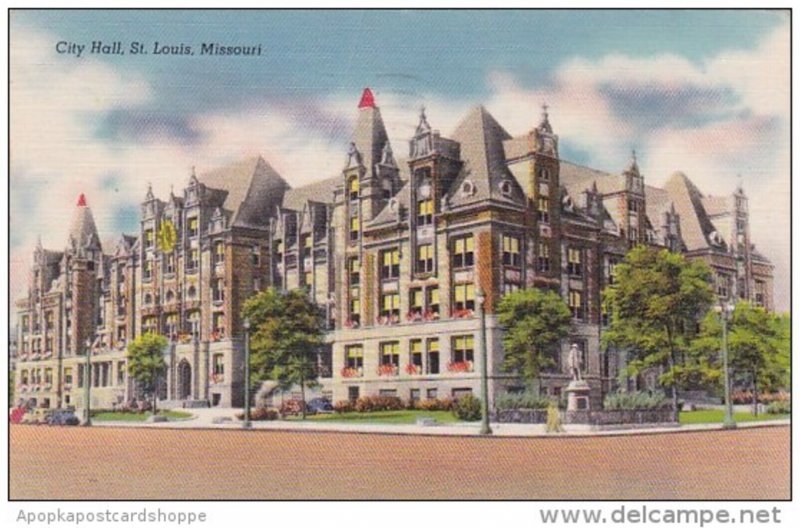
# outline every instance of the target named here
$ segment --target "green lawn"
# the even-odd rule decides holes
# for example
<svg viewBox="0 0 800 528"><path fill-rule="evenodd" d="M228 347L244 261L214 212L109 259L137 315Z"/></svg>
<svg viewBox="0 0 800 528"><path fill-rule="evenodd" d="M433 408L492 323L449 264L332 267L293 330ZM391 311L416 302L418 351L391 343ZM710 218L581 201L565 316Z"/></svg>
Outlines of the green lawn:
<svg viewBox="0 0 800 528"><path fill-rule="evenodd" d="M140 413L124 412L101 411L92 413L92 420L101 421L112 421L141 422L145 421L153 414L150 412ZM159 415L167 417L170 421L175 420L179 420L191 418L192 414L183 411L166 410L162 411L157 411Z"/></svg>
<svg viewBox="0 0 800 528"><path fill-rule="evenodd" d="M697 410L699 411L681 412L679 416L679 422L682 424L721 423L724 417L724 410ZM789 418L789 414L782 414L778 415L762 413L756 416L748 412L736 412L733 419L737 422L759 421L781 419Z"/></svg>
<svg viewBox="0 0 800 528"><path fill-rule="evenodd" d="M435 419L439 423L454 423L459 421L450 411L426 411L402 410L400 411L387 411L360 413L354 412L340 414L336 413L332 414L319 414L306 417L308 421L341 422L352 422L386 424L415 424L418 417ZM286 417L291 420L299 420L301 417Z"/></svg>

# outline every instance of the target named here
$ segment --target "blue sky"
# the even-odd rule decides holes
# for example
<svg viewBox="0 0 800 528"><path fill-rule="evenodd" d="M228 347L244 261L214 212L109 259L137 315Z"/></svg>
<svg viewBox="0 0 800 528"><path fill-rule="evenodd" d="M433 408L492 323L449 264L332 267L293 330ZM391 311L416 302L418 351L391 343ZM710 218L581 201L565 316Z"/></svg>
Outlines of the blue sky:
<svg viewBox="0 0 800 528"><path fill-rule="evenodd" d="M448 134L472 104L484 104L512 134L523 133L537 121L540 102L548 101L564 158L614 172L624 167L630 148L636 148L648 182L659 183L675 170L683 170L710 194L730 193L739 173L755 207L788 185L788 16L776 11L15 11L11 15L12 149L12 224L26 210L25 228L12 229L12 258L22 266L38 230L55 248L64 244L60 226L72 210L65 197L86 190L104 236L136 229L138 203L149 180L160 193L182 187L192 164L200 170L246 154L261 153L292 183L303 183L335 174L347 143L361 89L372 86L386 119L395 150L403 150L421 104L426 106L433 126ZM262 44L263 54L260 58L67 55L54 52L60 40L88 44L96 40L166 44L199 46L204 42L238 45ZM767 237L762 243L781 255L769 256L788 271L788 241L771 233L776 218L788 227L788 192L785 206L753 228Z"/></svg>

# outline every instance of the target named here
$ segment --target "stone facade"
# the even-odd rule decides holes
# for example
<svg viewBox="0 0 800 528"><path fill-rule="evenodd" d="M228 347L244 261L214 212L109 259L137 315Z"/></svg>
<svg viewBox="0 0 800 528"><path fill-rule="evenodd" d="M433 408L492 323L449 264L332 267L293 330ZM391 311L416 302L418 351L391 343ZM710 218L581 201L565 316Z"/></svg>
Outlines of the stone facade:
<svg viewBox="0 0 800 528"><path fill-rule="evenodd" d="M625 355L599 350L604 321L599 292L614 280L614 267L635 244L650 244L706 261L713 269L719 297L748 299L772 310L772 266L750 242L747 199L741 187L728 197L704 196L685 175L676 172L662 189L646 185L635 158L618 176L569 163L558 156L559 141L545 112L530 133L514 138L481 106L472 110L448 139L431 127L423 111L404 160L397 160L373 97L365 92L342 170L332 177L295 190L260 156L198 175L193 171L184 190L161 201L149 189L142 203L139 232L102 245L85 198L80 198L64 252L36 247L28 297L17 302L19 355L16 364L16 398L41 406L82 405L85 353L91 351L92 405L106 408L139 395L125 373L125 347L129 340L145 332L160 332L171 341L165 353L169 368L159 396L168 403L195 400L218 406L241 406L244 379L242 309L245 300L263 288L304 288L325 309L329 342L320 353L322 393L336 400L382 393L417 399L451 397L480 390L480 317L476 294L483 291L490 393L521 390L521 381L502 371L502 332L494 315L498 300L506 293L524 287L551 288L561 293L574 315L571 335L554 354L556 367L540 375L540 392L558 397L569 382L565 358L572 342L581 348L594 409L615 386Z"/></svg>

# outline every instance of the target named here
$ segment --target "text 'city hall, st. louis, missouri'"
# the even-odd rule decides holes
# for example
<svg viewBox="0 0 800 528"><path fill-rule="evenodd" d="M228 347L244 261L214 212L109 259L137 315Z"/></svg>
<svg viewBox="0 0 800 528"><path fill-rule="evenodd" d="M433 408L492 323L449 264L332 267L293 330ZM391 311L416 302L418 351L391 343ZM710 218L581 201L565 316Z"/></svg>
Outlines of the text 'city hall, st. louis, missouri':
<svg viewBox="0 0 800 528"><path fill-rule="evenodd" d="M572 332L555 354L555 367L540 375L540 392L557 397L569 381L564 358L573 342L579 346L594 405L618 385L624 354L602 351L598 343L607 321L600 302L602 289L613 282L615 265L637 243L663 247L709 263L720 298L746 299L772 310L772 266L750 241L747 196L729 180L721 183L729 194L714 197L701 192L684 173L674 172L660 189L646 184L634 158L616 175L573 164L559 158L559 142L545 108L537 125L524 135L514 138L482 107L472 108L448 138L432 128L423 112L401 160L395 153L370 89L362 94L352 141L330 178L295 189L260 156L204 173L193 170L183 191L159 200L149 189L141 205L140 231L102 245L86 197L80 196L64 249L36 247L27 298L18 301L18 351L15 374L15 400L42 407L83 406L86 350L91 350L91 406L105 408L140 395L126 373L126 344L138 335L155 331L169 338L166 379L159 394L166 405L191 400L217 406L243 405L244 349L242 310L244 301L263 288L304 288L326 311L328 344L320 351L321 392L335 401L378 393L420 400L480 393L479 290L484 296L490 394L519 390L523 382L502 370L502 332L495 315L499 298L520 288L551 288L560 292L573 314ZM157 242L166 224L175 239L168 252ZM653 386L655 375L627 381L630 386Z"/></svg>

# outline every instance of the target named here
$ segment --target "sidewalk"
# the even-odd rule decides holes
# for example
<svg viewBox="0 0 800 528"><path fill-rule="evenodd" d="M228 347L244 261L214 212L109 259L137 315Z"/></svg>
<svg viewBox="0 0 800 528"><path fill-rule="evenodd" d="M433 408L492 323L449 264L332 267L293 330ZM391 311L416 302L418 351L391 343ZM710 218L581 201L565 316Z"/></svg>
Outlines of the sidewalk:
<svg viewBox="0 0 800 528"><path fill-rule="evenodd" d="M411 424L406 425L382 424L306 421L252 421L252 430L321 432L328 433L343 433L448 436L479 436L480 423L467 423L426 426ZM493 436L504 437L545 437L549 438L570 437L643 435L656 434L722 430L722 424L697 424L613 430L593 430L590 425L568 424L564 426L565 433L547 433L544 424L530 424L492 423L491 427L493 431ZM128 422L94 422L93 426L110 427L133 427L183 429L219 429L242 430L242 422L234 417L242 409L182 409L195 415L190 419L158 423ZM790 419L753 422L745 422L738 424L738 428L789 426ZM231 418L231 422L213 423L218 418Z"/></svg>

